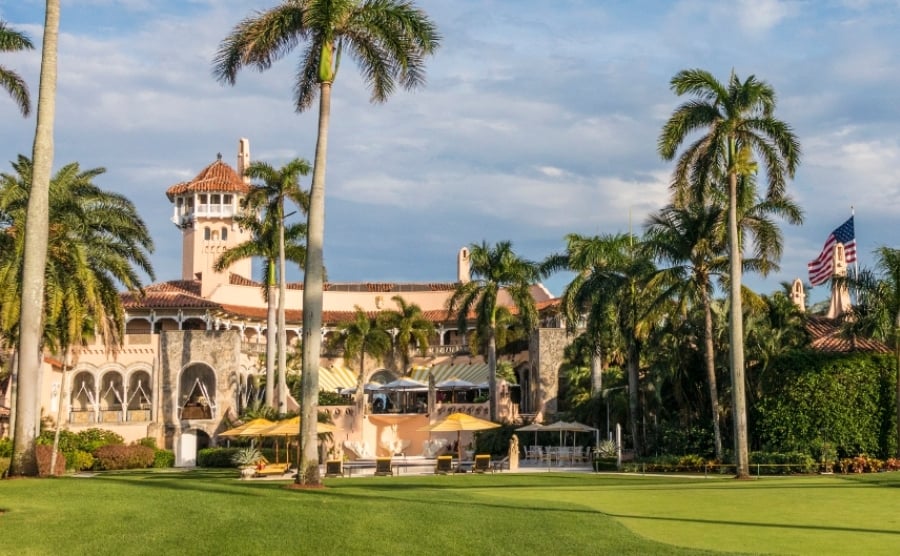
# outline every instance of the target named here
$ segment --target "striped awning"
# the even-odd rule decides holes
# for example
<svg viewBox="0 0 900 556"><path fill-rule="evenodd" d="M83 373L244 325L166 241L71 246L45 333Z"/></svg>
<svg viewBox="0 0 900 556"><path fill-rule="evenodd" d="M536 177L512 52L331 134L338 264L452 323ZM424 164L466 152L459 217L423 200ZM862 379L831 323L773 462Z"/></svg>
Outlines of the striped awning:
<svg viewBox="0 0 900 556"><path fill-rule="evenodd" d="M320 367L319 372L319 390L324 390L332 392L336 392L342 389L354 387L357 385L358 373L355 371L343 366L332 366L330 367Z"/></svg>
<svg viewBox="0 0 900 556"><path fill-rule="evenodd" d="M433 367L423 366L418 366L413 368L410 374L411 378L427 383L429 371L434 374L435 384L452 378L456 378L478 384L488 381L488 367L487 363L473 363L471 364L440 364Z"/></svg>

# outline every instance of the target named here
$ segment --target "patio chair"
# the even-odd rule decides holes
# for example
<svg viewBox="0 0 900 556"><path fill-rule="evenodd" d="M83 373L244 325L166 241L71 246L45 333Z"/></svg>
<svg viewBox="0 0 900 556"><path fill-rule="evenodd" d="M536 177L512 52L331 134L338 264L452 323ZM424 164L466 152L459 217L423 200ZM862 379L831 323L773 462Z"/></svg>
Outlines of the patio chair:
<svg viewBox="0 0 900 556"><path fill-rule="evenodd" d="M343 477L343 460L330 460L326 462L326 468L325 477Z"/></svg>
<svg viewBox="0 0 900 556"><path fill-rule="evenodd" d="M376 476L393 476L392 459L389 457L380 457L376 459L376 466L374 474Z"/></svg>
<svg viewBox="0 0 900 556"><path fill-rule="evenodd" d="M475 473L484 473L491 470L491 456L488 454L479 454L475 456L472 472Z"/></svg>
<svg viewBox="0 0 900 556"><path fill-rule="evenodd" d="M491 470L493 474L493 472L502 471L505 467L505 469L509 470L509 457L508 455L503 458L499 460L491 461Z"/></svg>
<svg viewBox="0 0 900 556"><path fill-rule="evenodd" d="M438 456L437 459L435 469L435 474L448 474L452 473L452 456L448 455L443 456Z"/></svg>

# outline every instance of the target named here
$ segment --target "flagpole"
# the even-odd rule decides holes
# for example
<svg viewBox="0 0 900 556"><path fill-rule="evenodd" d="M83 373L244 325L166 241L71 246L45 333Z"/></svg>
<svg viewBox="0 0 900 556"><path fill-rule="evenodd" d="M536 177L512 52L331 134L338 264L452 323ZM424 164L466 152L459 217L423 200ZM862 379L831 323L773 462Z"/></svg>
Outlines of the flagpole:
<svg viewBox="0 0 900 556"><path fill-rule="evenodd" d="M856 283L856 303L859 304L859 289L858 278L859 274L858 267L858 262L859 256L857 255L854 262L854 280ZM855 209L853 205L851 205L851 217L854 222L854 240L857 244L857 253L860 251L859 247L859 243L856 239L855 214Z"/></svg>

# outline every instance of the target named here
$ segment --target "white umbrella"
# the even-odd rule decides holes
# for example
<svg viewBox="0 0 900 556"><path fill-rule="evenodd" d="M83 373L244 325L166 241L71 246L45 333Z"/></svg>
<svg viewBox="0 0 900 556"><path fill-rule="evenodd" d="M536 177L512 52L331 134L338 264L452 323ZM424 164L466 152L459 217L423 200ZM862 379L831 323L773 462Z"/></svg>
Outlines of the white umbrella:
<svg viewBox="0 0 900 556"><path fill-rule="evenodd" d="M537 445L537 432L542 430L546 430L544 426L538 423L531 423L531 424L515 429L517 431L534 431L534 444Z"/></svg>
<svg viewBox="0 0 900 556"><path fill-rule="evenodd" d="M389 382L381 386L379 390L381 392L388 392L392 391L401 392L428 392L428 384L406 377L402 377L402 378ZM398 393L397 407L401 406Z"/></svg>

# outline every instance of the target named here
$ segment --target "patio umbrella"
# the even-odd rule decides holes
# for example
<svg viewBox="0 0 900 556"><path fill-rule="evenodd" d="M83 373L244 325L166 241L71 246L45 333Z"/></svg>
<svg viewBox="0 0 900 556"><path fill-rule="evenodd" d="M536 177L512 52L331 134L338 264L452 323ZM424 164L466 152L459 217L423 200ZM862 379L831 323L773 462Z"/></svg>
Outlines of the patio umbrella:
<svg viewBox="0 0 900 556"><path fill-rule="evenodd" d="M300 415L295 417L282 420L272 424L268 427L263 429L258 436L285 437L286 447L289 438L299 436L299 432L301 420ZM328 423L320 423L317 424L317 430L318 434L338 432L338 428ZM276 440L276 464L278 461L278 444Z"/></svg>
<svg viewBox="0 0 900 556"><path fill-rule="evenodd" d="M272 426L273 422L263 418L258 418L247 422L239 426L219 434L219 436L230 437L251 437L260 436L259 430L260 431Z"/></svg>
<svg viewBox="0 0 900 556"><path fill-rule="evenodd" d="M428 384L408 377L403 377L382 385L379 391L383 392L388 391L388 392L393 391L398 392L402 391L411 392L428 392ZM399 394L398 394L396 407L400 406Z"/></svg>
<svg viewBox="0 0 900 556"><path fill-rule="evenodd" d="M537 445L537 432L545 429L545 427L538 423L531 423L531 424L515 429L517 431L534 431L534 444Z"/></svg>
<svg viewBox="0 0 900 556"><path fill-rule="evenodd" d="M420 428L419 431L438 432L457 432L458 461L462 462L462 448L460 440L462 431L477 431L491 429L500 427L501 425L493 422L475 417L464 413L459 412L451 414L443 420L428 426Z"/></svg>
<svg viewBox="0 0 900 556"><path fill-rule="evenodd" d="M380 390L382 386L380 383L375 382L371 382L364 385L364 392L372 392ZM346 388L341 389L339 393L342 395L351 395L355 394L357 390L356 386L352 387Z"/></svg>
<svg viewBox="0 0 900 556"><path fill-rule="evenodd" d="M477 384L455 377L450 378L440 382L435 385L436 389L443 390L449 390L452 392L459 390L470 390L475 388ZM456 401L455 395L451 395L451 401Z"/></svg>

